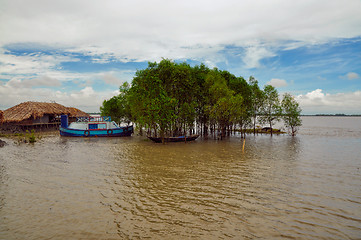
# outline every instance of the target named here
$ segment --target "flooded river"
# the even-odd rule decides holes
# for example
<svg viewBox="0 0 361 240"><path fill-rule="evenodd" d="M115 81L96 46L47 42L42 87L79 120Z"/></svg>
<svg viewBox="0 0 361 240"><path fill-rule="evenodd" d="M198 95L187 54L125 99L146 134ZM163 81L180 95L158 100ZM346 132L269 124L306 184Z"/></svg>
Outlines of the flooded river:
<svg viewBox="0 0 361 240"><path fill-rule="evenodd" d="M303 126L295 139L287 135L274 136L264 135L247 135L244 151L242 150L243 140L237 135L221 141L200 139L190 143L156 144L137 136L122 138L67 138L56 135L44 137L33 145L25 144L18 145L9 139L3 139L9 144L0 149L0 239L220 239L252 239L256 238L271 239L287 238L296 239L361 239L361 117L303 117Z"/></svg>

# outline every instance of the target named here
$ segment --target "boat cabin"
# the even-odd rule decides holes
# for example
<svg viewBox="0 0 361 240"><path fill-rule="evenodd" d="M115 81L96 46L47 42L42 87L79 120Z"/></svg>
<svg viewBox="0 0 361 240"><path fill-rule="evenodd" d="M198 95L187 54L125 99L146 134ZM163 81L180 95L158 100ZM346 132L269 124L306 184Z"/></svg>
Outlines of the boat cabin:
<svg viewBox="0 0 361 240"><path fill-rule="evenodd" d="M71 123L68 128L74 129L85 130L104 130L118 128L120 127L113 121L111 121L110 117L81 117L83 118L78 118L76 122Z"/></svg>

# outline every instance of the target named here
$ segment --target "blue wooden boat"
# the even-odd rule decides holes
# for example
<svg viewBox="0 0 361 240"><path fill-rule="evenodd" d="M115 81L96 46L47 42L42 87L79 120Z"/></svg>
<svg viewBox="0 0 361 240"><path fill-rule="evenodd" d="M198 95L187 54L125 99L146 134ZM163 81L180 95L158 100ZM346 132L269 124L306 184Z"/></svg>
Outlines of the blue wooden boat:
<svg viewBox="0 0 361 240"><path fill-rule="evenodd" d="M60 136L81 137L115 137L130 136L134 131L133 126L119 127L113 120L112 122L110 117L81 117L77 118L76 122L73 122L68 125L68 115L62 115L61 117Z"/></svg>

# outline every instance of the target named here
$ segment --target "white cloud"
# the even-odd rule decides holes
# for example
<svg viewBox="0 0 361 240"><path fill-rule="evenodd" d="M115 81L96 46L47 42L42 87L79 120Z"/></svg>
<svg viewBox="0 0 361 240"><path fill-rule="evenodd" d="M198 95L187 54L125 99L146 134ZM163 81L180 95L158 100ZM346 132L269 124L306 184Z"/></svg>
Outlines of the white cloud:
<svg viewBox="0 0 361 240"><path fill-rule="evenodd" d="M57 87L61 86L61 82L58 80L57 79L46 76L41 76L41 77L33 79L20 79L16 77L7 82L6 85L8 85L12 87L16 87L20 88L21 87L26 88L37 87L35 86L42 87Z"/></svg>
<svg viewBox="0 0 361 240"><path fill-rule="evenodd" d="M49 72L57 70L57 66L62 62L69 62L80 61L73 57L56 54L50 55L39 53L23 55L16 55L7 53L3 48L0 48L0 73L9 75L10 76L14 74L20 75L48 75Z"/></svg>
<svg viewBox="0 0 361 240"><path fill-rule="evenodd" d="M346 74L347 79L350 80L359 79L360 78L359 74L358 74L354 72L350 72Z"/></svg>
<svg viewBox="0 0 361 240"><path fill-rule="evenodd" d="M86 97L84 98L94 97L95 95L95 93L92 87L87 86L87 87L83 88L85 89L80 90L80 92L76 93L72 93L71 96L75 98L82 98Z"/></svg>
<svg viewBox="0 0 361 240"><path fill-rule="evenodd" d="M59 68L62 62L75 62L80 60L75 57L58 53L51 55L41 53L17 55L11 54L0 48L0 74L2 81L0 81L0 109L5 109L21 102L30 101L55 101L65 105L79 107L83 106L84 110L95 111L99 111L99 106L102 104L103 100L116 95L112 89L106 90L94 89L90 86L96 83L100 86L104 83L118 87L123 81L130 81L134 74L134 71L125 70L104 72L87 72L83 73L66 71ZM74 86L83 88L80 91L70 90L69 86L74 88ZM63 92L65 88L69 92Z"/></svg>
<svg viewBox="0 0 361 240"><path fill-rule="evenodd" d="M360 0L350 0L346 2L335 0L315 0L293 1L275 0L265 1L243 0L211 1L199 0L168 1L164 0L149 1L135 0L110 1L95 0L91 2L83 0L42 1L0 0L0 77L8 83L0 82L0 106L12 106L20 101L37 100L45 101L54 100L67 103L71 106L99 106L104 98L108 98L112 93L104 94L95 88L86 88L90 81L102 80L115 86L118 82L131 79L129 75L117 72L99 73L86 73L58 71L62 62L81 61L76 57L78 53L90 56L92 62L105 63L115 60L125 62L158 61L162 58L199 60L212 67L225 60L224 53L228 51L227 46L244 49L244 54L235 55L242 59L246 68L260 68L263 59L273 57L277 51L299 48L306 45L323 43L340 38L351 38L361 36L361 15L359 11L361 4ZM42 45L59 49L61 53L16 55L9 54L5 49L14 44ZM46 88L33 88L38 86L49 87L63 85L69 81L84 83L81 91L70 92L56 91ZM317 92L303 96L305 105ZM344 77L355 80L357 75L350 73ZM324 94L321 103L331 98Z"/></svg>
<svg viewBox="0 0 361 240"><path fill-rule="evenodd" d="M123 70L125 71L111 71L98 74L98 76L97 77L103 80L104 80L105 83L115 86L119 87L121 84L127 81L127 82L131 82L131 79L134 77L135 71L127 70Z"/></svg>
<svg viewBox="0 0 361 240"><path fill-rule="evenodd" d="M347 74L339 76L340 79L347 80L353 80L361 78L359 77L361 76L357 73L353 72L348 72Z"/></svg>
<svg viewBox="0 0 361 240"><path fill-rule="evenodd" d="M114 74L109 73L105 73L102 77L106 83L119 86L120 85L122 81L118 78L113 75Z"/></svg>
<svg viewBox="0 0 361 240"><path fill-rule="evenodd" d="M42 101L47 102L54 101L63 105L76 107L84 111L91 112L99 112L99 108L101 105L104 99L109 99L109 98L118 94L117 91L96 91L91 87L86 87L80 90L81 91L63 92L58 90L54 90L46 88L32 88L22 87L22 85L10 84L0 84L0 109L4 110L19 103L29 101Z"/></svg>
<svg viewBox="0 0 361 240"><path fill-rule="evenodd" d="M59 1L34 1L6 0L1 3L2 7L0 18L0 31L2 35L0 42L0 46L11 43L28 42L57 45L69 50L80 51L94 56L94 61L103 62L112 57L125 61L138 61L159 60L163 57L175 59L184 58L204 58L204 52L214 52L213 57L227 45L247 48L244 60L247 68L258 67L261 58L273 56L272 47L290 49L308 44L315 44L338 38L349 38L361 35L359 9L361 9L361 2L357 0L350 0L346 3L338 0L321 0L287 1L277 0L260 2L252 0L240 1L236 0L222 1L168 1L164 0L150 1L135 0L113 1L107 1L95 0L90 3L84 0L74 1L67 0ZM259 40L262 44L251 44L255 39Z"/></svg>
<svg viewBox="0 0 361 240"><path fill-rule="evenodd" d="M275 56L275 53L264 47L254 46L250 46L252 47L247 47L246 50L245 54L243 58L243 62L245 63L245 67L248 68L257 68L261 67L261 65L260 61L263 59Z"/></svg>
<svg viewBox="0 0 361 240"><path fill-rule="evenodd" d="M322 89L316 89L316 90L309 92L304 95L298 95L296 98L300 103L301 108L303 109L303 113L315 114L316 113L334 113L357 114L361 114L361 91L358 91L346 93L338 93L332 94L328 93L324 93Z"/></svg>
<svg viewBox="0 0 361 240"><path fill-rule="evenodd" d="M306 94L305 97L310 100L312 101L317 100L323 100L325 96L325 95L322 91L322 89L317 89L313 91Z"/></svg>
<svg viewBox="0 0 361 240"><path fill-rule="evenodd" d="M268 82L267 83L268 85L272 85L272 86L277 88L279 87L283 87L287 86L287 84L286 80L273 78L274 79L272 79Z"/></svg>

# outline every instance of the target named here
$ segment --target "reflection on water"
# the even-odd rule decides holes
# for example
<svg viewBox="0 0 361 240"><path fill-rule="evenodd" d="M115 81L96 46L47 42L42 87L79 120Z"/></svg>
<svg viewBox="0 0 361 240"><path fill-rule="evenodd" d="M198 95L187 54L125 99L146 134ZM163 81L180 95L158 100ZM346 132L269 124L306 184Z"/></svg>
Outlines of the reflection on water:
<svg viewBox="0 0 361 240"><path fill-rule="evenodd" d="M361 140L348 133L350 126L341 134L310 134L321 130L308 131L313 128L306 124L304 133L295 138L287 136L247 136L244 153L241 139L238 135L222 141L200 139L191 143L154 144L141 137L98 139L47 137L34 145L15 145L11 143L0 151L0 239L135 239L139 238L166 239L194 238L198 239L241 238L295 238L308 239L312 238L337 239L358 238L361 234L361 164L359 160Z"/></svg>

